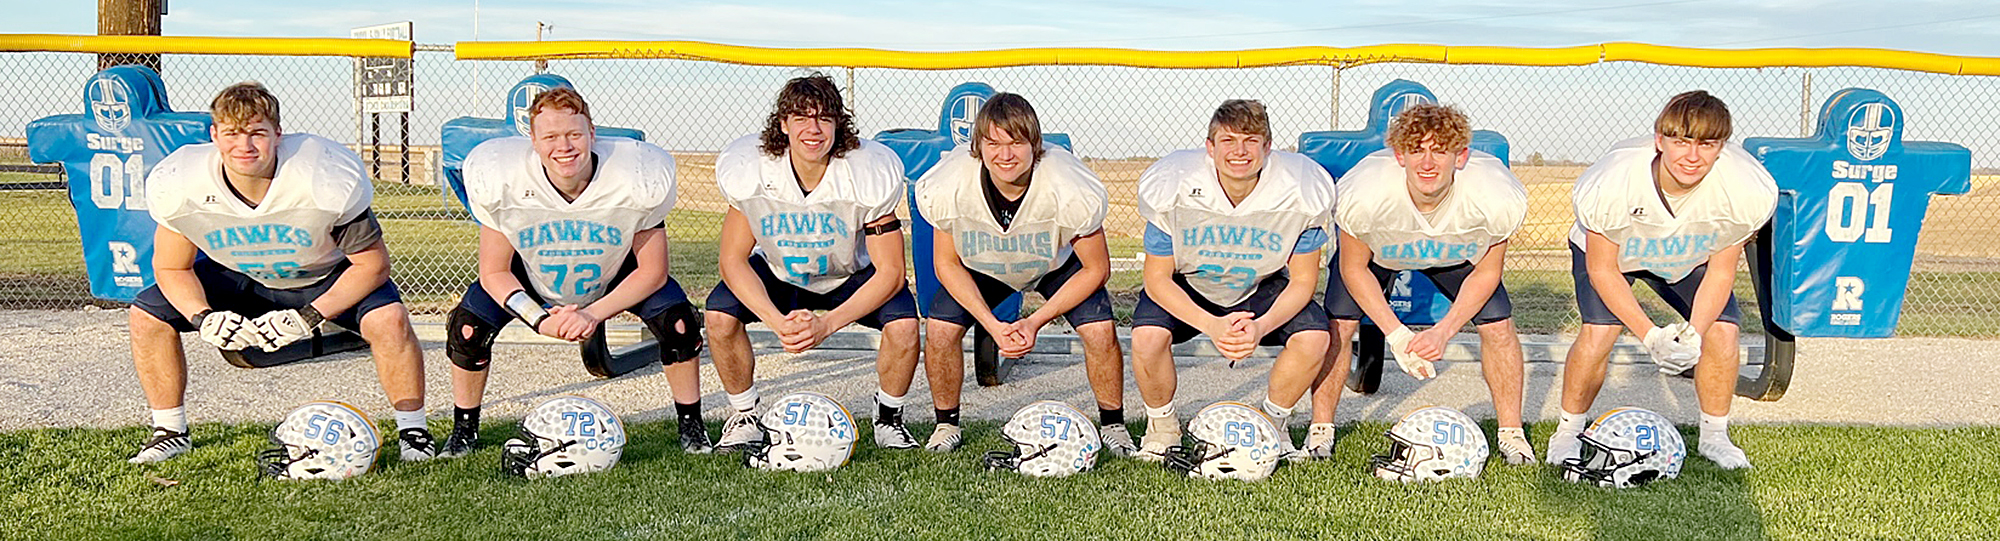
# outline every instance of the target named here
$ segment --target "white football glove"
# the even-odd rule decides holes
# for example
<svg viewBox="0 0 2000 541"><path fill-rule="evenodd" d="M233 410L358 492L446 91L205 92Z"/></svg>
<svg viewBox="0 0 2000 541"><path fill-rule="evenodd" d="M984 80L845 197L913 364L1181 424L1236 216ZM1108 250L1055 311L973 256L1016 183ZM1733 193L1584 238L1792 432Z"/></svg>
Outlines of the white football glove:
<svg viewBox="0 0 2000 541"><path fill-rule="evenodd" d="M262 345L262 338L251 326L249 320L240 315L230 311L220 311L206 310L196 316L196 323L199 328L199 335L202 340L220 349L233 351L240 350L253 346Z"/></svg>
<svg viewBox="0 0 2000 541"><path fill-rule="evenodd" d="M1677 375L1693 367L1698 362L1701 350L1700 337L1687 323L1676 323L1663 327L1652 327L1642 339L1652 359L1659 367L1659 371L1664 374Z"/></svg>
<svg viewBox="0 0 2000 541"><path fill-rule="evenodd" d="M324 319L313 306L308 305L300 308L271 311L250 322L255 332L264 342L259 345L267 352L274 352L283 347L297 341L311 336L312 332Z"/></svg>
<svg viewBox="0 0 2000 541"><path fill-rule="evenodd" d="M1420 380L1432 378L1436 375L1434 364L1418 355L1406 351L1415 334L1405 326L1400 326L1386 334L1386 341L1400 368L1413 377Z"/></svg>

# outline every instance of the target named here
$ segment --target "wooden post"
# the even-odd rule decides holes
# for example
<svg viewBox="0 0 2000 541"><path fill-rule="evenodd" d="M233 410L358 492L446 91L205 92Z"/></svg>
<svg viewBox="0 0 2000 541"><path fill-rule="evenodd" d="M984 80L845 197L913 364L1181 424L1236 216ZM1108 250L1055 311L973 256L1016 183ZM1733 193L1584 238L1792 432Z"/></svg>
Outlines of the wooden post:
<svg viewBox="0 0 2000 541"><path fill-rule="evenodd" d="M98 0L98 35L151 35L156 36L161 34L161 21L165 8L165 0ZM99 70L123 64L139 64L158 71L162 68L159 54L107 53L98 55Z"/></svg>

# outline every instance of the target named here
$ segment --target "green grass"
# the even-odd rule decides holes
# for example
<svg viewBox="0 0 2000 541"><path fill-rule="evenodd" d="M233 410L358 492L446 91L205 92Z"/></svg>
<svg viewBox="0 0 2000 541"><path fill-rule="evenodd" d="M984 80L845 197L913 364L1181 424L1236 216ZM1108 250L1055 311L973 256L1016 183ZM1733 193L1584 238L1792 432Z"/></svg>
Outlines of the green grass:
<svg viewBox="0 0 2000 541"><path fill-rule="evenodd" d="M1999 428L1925 429L1806 426L1740 426L1731 431L1759 466L1750 472L1728 472L1692 456L1681 478L1634 490L1609 490L1563 483L1552 468L1491 463L1480 480L1407 486L1375 480L1365 472L1367 455L1386 449L1382 423L1362 423L1344 431L1334 460L1287 465L1263 483L1211 482L1177 477L1149 463L1105 457L1096 471L1066 479L1033 479L979 470L979 453L1003 446L994 423L973 423L966 448L950 455L880 450L864 444L846 468L823 474L773 473L744 469L734 455L688 456L673 448L671 425L658 422L632 424L633 440L618 468L597 474L533 482L498 475L498 442L512 434L511 421L488 420L482 449L469 457L415 465L384 458L374 472L343 482L259 482L251 456L266 445L267 424L197 425L197 451L162 465L130 466L121 459L146 436L142 429L39 429L0 434L0 535L49 539L166 538L614 539L1146 539L1838 539L1865 538L1985 539L2000 528Z"/></svg>

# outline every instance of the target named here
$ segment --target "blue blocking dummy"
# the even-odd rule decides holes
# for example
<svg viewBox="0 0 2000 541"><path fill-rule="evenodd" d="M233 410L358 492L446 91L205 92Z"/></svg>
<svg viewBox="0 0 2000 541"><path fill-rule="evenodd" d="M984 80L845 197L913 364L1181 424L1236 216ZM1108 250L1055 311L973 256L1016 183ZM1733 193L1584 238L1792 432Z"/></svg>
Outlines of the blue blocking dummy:
<svg viewBox="0 0 2000 541"><path fill-rule="evenodd" d="M1438 103L1435 95L1422 84L1398 78L1382 86L1373 94L1369 117L1363 129L1354 131L1323 131L1301 133L1298 146L1300 153L1316 161L1338 180L1352 167L1369 154L1386 148L1385 139L1390 122L1399 113L1410 106L1422 103ZM1420 273L1406 271L1397 273L1387 299L1399 318L1405 324L1433 325L1448 313L1451 302L1439 292L1434 284ZM1496 156L1504 163L1510 163L1508 141L1500 133L1484 130L1475 130L1469 147Z"/></svg>
<svg viewBox="0 0 2000 541"><path fill-rule="evenodd" d="M504 119L461 117L445 122L441 129L442 154L441 175L447 185L446 196L468 210L463 181L462 166L464 158L480 143L494 138L530 135L530 120L528 111L535 98L543 92L556 87L576 88L569 80L558 75L543 73L526 77L511 88L506 96ZM613 136L644 140L644 132L634 129L596 126L597 136Z"/></svg>
<svg viewBox="0 0 2000 541"><path fill-rule="evenodd" d="M954 86L947 94L936 129L893 129L878 133L874 138L897 153L905 166L909 208L913 223L911 228L918 307L922 311L928 311L933 296L937 294L940 286L935 275L931 248L934 231L915 204L913 183L941 160L944 154L972 140L972 128L978 112L995 91L991 86L980 82L967 82ZM994 306L994 314L1004 321L1014 321L1018 316L1021 296L1017 294ZM1043 141L1074 151L1068 134L1045 134Z"/></svg>
<svg viewBox="0 0 2000 541"><path fill-rule="evenodd" d="M209 114L174 112L169 106L162 79L154 70L142 66L123 65L100 71L85 82L84 113L51 116L32 121L26 128L30 159L37 163L60 162L66 171L70 200L76 213L91 293L99 299L129 302L153 282L152 254L155 225L147 209L145 178L155 164L183 145L209 142Z"/></svg>
<svg viewBox="0 0 2000 541"><path fill-rule="evenodd" d="M1749 138L1743 144L1772 173L1781 191L1770 229L1770 320L1796 336L1870 338L1890 337L1897 326L1922 223L1932 194L1965 194L1970 188L1970 151L1952 143L1903 141L1906 118L1898 104L1876 90L1848 88L1831 95L1820 111L1817 135L1804 138Z"/></svg>

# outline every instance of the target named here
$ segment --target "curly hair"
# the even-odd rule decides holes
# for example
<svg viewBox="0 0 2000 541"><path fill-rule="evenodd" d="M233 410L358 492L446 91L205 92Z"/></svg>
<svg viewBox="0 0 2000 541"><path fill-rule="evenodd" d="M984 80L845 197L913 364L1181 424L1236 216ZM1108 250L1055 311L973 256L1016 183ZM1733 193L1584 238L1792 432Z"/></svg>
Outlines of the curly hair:
<svg viewBox="0 0 2000 541"><path fill-rule="evenodd" d="M839 158L860 145L860 139L850 111L846 108L839 90L831 78L823 73L814 73L789 80L778 95L761 135L761 150L772 157L783 156L789 144L789 137L783 132L783 124L786 118L793 115L806 115L832 119L835 125L830 157Z"/></svg>
<svg viewBox="0 0 2000 541"><path fill-rule="evenodd" d="M1386 146L1398 152L1409 153L1419 151L1426 136L1430 137L1439 149L1453 151L1468 148L1472 133L1468 117L1455 107L1429 103L1415 104L1401 112L1392 120L1385 138Z"/></svg>

